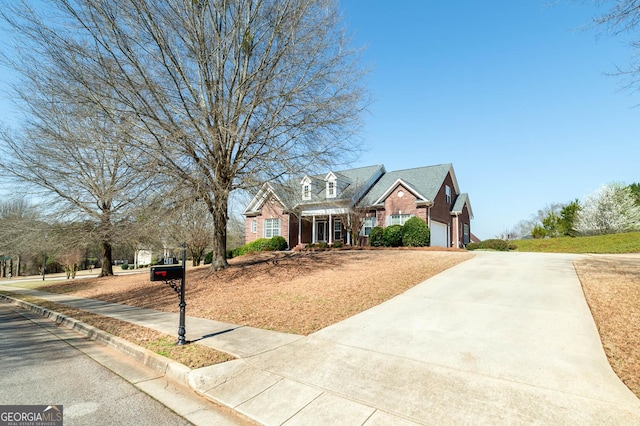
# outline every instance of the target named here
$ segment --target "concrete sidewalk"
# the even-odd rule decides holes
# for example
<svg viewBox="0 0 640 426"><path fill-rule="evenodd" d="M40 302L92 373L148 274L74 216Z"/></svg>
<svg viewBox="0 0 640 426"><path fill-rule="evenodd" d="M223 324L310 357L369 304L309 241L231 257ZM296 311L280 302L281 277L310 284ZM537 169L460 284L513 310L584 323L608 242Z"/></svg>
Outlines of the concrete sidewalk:
<svg viewBox="0 0 640 426"><path fill-rule="evenodd" d="M618 380L608 363L572 263L579 256L524 253L479 253L473 258L426 281L403 294L376 307L306 337L296 336L192 318L187 318L187 338L207 337L197 342L239 355L239 360L191 371L189 378L191 388L265 425L321 424L370 425L433 424L640 424L640 401ZM55 295L58 302L105 314L175 334L177 315Z"/></svg>
<svg viewBox="0 0 640 426"><path fill-rule="evenodd" d="M275 349L281 346L303 338L303 336L277 332L194 317L189 316L185 318L187 340L225 352L239 358L249 357L267 351ZM81 298L72 296L10 286L5 284L0 286L0 290L4 289L18 294L29 295L70 307L113 318L149 328L170 335L177 335L179 320L179 314L150 309L139 308L121 304L104 302L96 299Z"/></svg>

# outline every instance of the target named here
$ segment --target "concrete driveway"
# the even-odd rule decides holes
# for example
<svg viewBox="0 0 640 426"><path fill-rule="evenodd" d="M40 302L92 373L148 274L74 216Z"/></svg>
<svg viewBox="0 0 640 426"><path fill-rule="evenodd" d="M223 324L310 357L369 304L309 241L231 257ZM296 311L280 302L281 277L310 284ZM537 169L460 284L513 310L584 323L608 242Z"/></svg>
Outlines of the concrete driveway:
<svg viewBox="0 0 640 426"><path fill-rule="evenodd" d="M579 255L479 252L474 258L433 277L394 299L307 337L258 355L194 371L191 384L201 392L264 424L328 424L367 425L394 424L640 424L640 402L614 374L607 361L572 263Z"/></svg>

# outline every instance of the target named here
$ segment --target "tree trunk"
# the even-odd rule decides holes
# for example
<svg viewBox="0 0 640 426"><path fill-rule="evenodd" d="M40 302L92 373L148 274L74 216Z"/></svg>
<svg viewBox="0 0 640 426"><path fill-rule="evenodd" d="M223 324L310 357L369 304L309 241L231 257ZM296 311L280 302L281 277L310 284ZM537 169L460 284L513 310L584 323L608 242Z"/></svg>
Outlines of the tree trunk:
<svg viewBox="0 0 640 426"><path fill-rule="evenodd" d="M229 267L226 257L226 248L228 213L228 201L229 193L225 191L221 191L221 193L215 193L214 206L212 213L214 224L213 255L210 269L214 271L220 270Z"/></svg>
<svg viewBox="0 0 640 426"><path fill-rule="evenodd" d="M113 271L112 260L112 248L111 244L107 241L102 241L102 268L99 277L110 276L114 275Z"/></svg>

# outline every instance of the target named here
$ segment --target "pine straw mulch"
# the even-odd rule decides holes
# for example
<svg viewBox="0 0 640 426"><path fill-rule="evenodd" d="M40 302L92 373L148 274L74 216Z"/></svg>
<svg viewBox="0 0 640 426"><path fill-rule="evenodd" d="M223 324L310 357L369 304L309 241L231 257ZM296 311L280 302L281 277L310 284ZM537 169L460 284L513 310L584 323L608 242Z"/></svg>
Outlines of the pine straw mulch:
<svg viewBox="0 0 640 426"><path fill-rule="evenodd" d="M640 255L618 255L614 256L591 256L586 259L575 262L575 267L581 282L586 299L599 332L605 352L612 367L618 376L636 396L640 397Z"/></svg>
<svg viewBox="0 0 640 426"><path fill-rule="evenodd" d="M1 293L42 307L61 314L70 317L166 357L194 369L228 361L234 359L231 355L200 345L186 345L180 346L176 345L177 338L148 328L112 318L95 314L82 310L72 308L35 297L17 294L3 290Z"/></svg>
<svg viewBox="0 0 640 426"><path fill-rule="evenodd" d="M455 250L371 250L265 253L230 260L230 268L212 273L208 267L189 268L187 272L186 289L187 314L220 321L299 334L308 334L381 303L434 275L473 256L465 251ZM170 312L179 312L178 299L174 291L161 282L150 282L148 273L100 278L79 279L38 286L39 290L60 293ZM26 296L9 294L13 297L20 298L72 317L158 353L193 368L199 368L233 359L229 355L201 345L175 346L175 338L144 327Z"/></svg>
<svg viewBox="0 0 640 426"><path fill-rule="evenodd" d="M205 267L188 269L186 290L187 314L232 323L300 334L308 334L383 302L434 275L474 255L470 253L451 251L392 250L374 251L365 250L291 253L269 253L232 259L228 269L212 273ZM591 256L574 264L610 363L618 376L640 398L640 255L616 255L612 256ZM149 281L149 273L102 278L80 279L38 287L42 290L62 293L172 312L178 312L177 298L174 292L161 283ZM94 325L149 348L147 342L174 341L166 336L156 336L154 331L126 323L109 323L110 319L101 318ZM224 354L202 352L181 362L197 367L220 362ZM177 359L161 345L156 351ZM200 345L186 345L206 349Z"/></svg>
<svg viewBox="0 0 640 426"><path fill-rule="evenodd" d="M306 335L384 302L432 276L473 256L465 251L403 250L334 250L311 252L271 252L231 259L229 268L212 273L208 267L188 269L186 284L187 315L283 332ZM77 280L38 287L42 290L171 312L179 312L178 301L175 293L161 282L151 282L146 274L141 274Z"/></svg>

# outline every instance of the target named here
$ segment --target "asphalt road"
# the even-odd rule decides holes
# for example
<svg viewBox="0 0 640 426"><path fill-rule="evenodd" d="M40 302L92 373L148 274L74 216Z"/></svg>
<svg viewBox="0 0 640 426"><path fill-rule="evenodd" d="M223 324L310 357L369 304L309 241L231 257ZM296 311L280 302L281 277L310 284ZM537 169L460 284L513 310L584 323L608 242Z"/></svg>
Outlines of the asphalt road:
<svg viewBox="0 0 640 426"><path fill-rule="evenodd" d="M0 302L0 393L0 405L26 404L31 405L63 405L64 425L187 425L191 423L166 407L124 379L93 360L72 344L75 338L80 346L85 348L98 345L69 330L62 331L72 335L64 340L57 335L58 329L52 322L35 316L9 304Z"/></svg>

